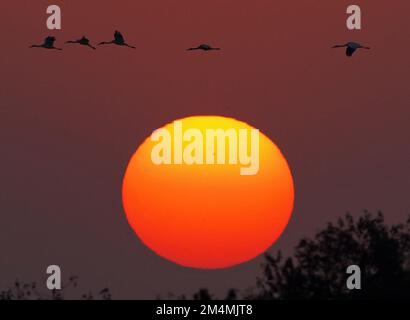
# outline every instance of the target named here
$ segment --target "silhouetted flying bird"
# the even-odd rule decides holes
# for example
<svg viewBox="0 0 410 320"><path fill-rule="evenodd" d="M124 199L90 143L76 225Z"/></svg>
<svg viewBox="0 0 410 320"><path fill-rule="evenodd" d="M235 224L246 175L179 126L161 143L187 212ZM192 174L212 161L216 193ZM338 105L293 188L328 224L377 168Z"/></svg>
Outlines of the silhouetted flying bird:
<svg viewBox="0 0 410 320"><path fill-rule="evenodd" d="M135 47L130 45L126 43L124 38L122 34L118 31L115 31L114 36L114 40L106 42L102 42L98 44L101 45L114 44L120 46L125 46L133 49L137 49Z"/></svg>
<svg viewBox="0 0 410 320"><path fill-rule="evenodd" d="M96 48L90 44L90 40L88 39L84 36L82 38L77 40L71 41L67 41L66 44L78 44L89 47L95 50Z"/></svg>
<svg viewBox="0 0 410 320"><path fill-rule="evenodd" d="M371 49L368 47L362 46L361 44L353 42L349 42L343 45L337 45L333 46L333 48L337 48L346 47L346 56L350 57L354 56L353 55L357 49Z"/></svg>
<svg viewBox="0 0 410 320"><path fill-rule="evenodd" d="M60 48L56 48L54 45L56 38L52 36L48 36L44 41L43 44L39 45L34 44L29 48L43 48L48 49L63 50Z"/></svg>
<svg viewBox="0 0 410 320"><path fill-rule="evenodd" d="M221 50L221 48L214 48L211 46L207 44L202 44L197 47L187 49L187 51L200 50L204 51Z"/></svg>

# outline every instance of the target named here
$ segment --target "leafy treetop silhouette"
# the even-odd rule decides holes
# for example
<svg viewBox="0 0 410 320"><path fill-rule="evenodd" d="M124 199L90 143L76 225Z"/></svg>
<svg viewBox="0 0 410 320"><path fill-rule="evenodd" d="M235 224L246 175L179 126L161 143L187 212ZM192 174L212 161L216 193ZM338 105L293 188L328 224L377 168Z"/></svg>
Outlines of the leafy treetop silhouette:
<svg viewBox="0 0 410 320"><path fill-rule="evenodd" d="M391 226L386 225L383 214L380 212L375 216L366 211L364 215L355 220L353 216L348 214L338 220L336 224L329 223L327 227L317 233L313 239L303 238L296 247L293 257L284 258L280 252L275 256L266 253L266 260L263 266L264 273L257 283L257 292L247 298L260 299L390 299L410 298L410 218L404 223ZM346 271L349 265L357 265L361 268L362 280L362 290L349 290L346 285L348 275Z"/></svg>
<svg viewBox="0 0 410 320"><path fill-rule="evenodd" d="M265 254L265 261L262 265L263 273L257 280L255 288L250 288L242 293L235 289L230 289L224 300L235 300L239 298L255 300L298 299L410 299L410 216L406 222L388 226L381 211L376 216L366 211L363 215L356 219L350 214L346 214L335 223L330 223L312 238L305 238L300 241L291 257L285 258L280 251L275 255ZM45 294L40 292L36 283L22 283L16 281L13 288L0 292L0 300L63 300L68 287L77 287L78 277L71 277L62 290L49 291ZM362 290L348 290L346 283L348 276L346 270L351 265L357 265L361 268ZM91 300L96 299L111 300L111 294L109 289L103 289L97 294L90 293L81 295L82 299ZM212 300L216 299L207 289L203 288L193 295L191 299L196 300ZM168 298L186 300L186 295L176 297L170 293Z"/></svg>
<svg viewBox="0 0 410 320"><path fill-rule="evenodd" d="M381 211L376 216L366 211L356 220L351 214L347 214L335 223L329 223L312 238L305 238L300 241L291 257L284 257L280 251L275 255L265 254L265 261L262 265L263 273L257 280L256 287L248 289L239 296L244 299L257 300L266 300L351 299L410 299L410 218L404 223L388 226ZM346 271L350 265L357 265L361 268L362 290L348 290L346 283L349 276ZM214 298L207 289L202 289L194 294L193 299L210 300ZM240 294L232 288L224 300L237 299Z"/></svg>

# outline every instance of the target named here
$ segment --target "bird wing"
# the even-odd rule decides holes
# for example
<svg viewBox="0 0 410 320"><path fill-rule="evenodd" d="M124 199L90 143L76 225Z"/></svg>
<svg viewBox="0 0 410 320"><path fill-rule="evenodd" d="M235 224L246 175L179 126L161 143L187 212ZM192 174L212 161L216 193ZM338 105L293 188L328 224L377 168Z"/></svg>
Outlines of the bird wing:
<svg viewBox="0 0 410 320"><path fill-rule="evenodd" d="M114 35L114 37L117 42L124 43L125 41L125 40L122 34L118 31L116 31Z"/></svg>
<svg viewBox="0 0 410 320"><path fill-rule="evenodd" d="M349 46L346 48L346 55L349 57L351 57L354 53L356 50L356 48L353 48Z"/></svg>

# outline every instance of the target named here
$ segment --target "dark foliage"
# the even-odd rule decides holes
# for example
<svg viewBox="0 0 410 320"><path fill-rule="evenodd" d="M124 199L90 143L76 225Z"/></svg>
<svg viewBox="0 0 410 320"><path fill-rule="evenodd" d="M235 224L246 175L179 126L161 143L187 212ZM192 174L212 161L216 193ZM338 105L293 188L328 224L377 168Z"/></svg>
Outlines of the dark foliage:
<svg viewBox="0 0 410 320"><path fill-rule="evenodd" d="M406 223L390 226L386 226L382 212L375 216L366 212L363 216L356 220L349 214L338 220L336 224L329 223L326 228L316 234L313 239L304 239L300 241L295 250L293 257L284 258L280 252L275 256L266 254L266 261L263 265L264 275L258 279L257 292L247 297L253 299L410 299L410 217ZM349 276L346 272L349 265L357 265L361 268L362 276L362 290L347 290L346 281Z"/></svg>
<svg viewBox="0 0 410 320"><path fill-rule="evenodd" d="M74 292L78 284L78 277L72 276L65 285L63 285L61 290L48 290L46 289L40 290L38 285L34 282L28 283L23 283L19 281L15 282L13 287L3 291L0 291L0 300L64 300L66 295L71 288ZM101 290L98 294L94 294L91 292L81 295L81 297L76 297L73 291L74 297L72 298L79 300L111 300L111 294L108 288Z"/></svg>
<svg viewBox="0 0 410 320"><path fill-rule="evenodd" d="M361 217L355 219L352 215L348 214L341 218L335 223L330 223L312 238L302 239L296 247L291 257L284 257L280 251L276 255L266 254L265 261L262 266L263 275L257 279L256 287L241 293L231 289L224 300L234 300L239 298L254 300L340 300L367 299L410 299L410 218L404 223L391 226L386 225L382 212L374 215L366 211ZM358 265L361 270L361 290L349 290L346 285L348 280L347 268L352 265ZM202 289L192 297L201 300L210 300L214 299L207 289Z"/></svg>
<svg viewBox="0 0 410 320"><path fill-rule="evenodd" d="M348 214L341 218L335 223L330 223L312 238L302 239L296 247L293 256L285 258L280 251L276 255L266 254L263 266L263 275L257 279L256 288L241 293L234 289L229 290L224 300L249 299L254 300L258 299L268 300L279 299L283 300L330 299L410 299L410 218L404 223L388 226L385 222L382 212L375 215L366 212L357 219ZM64 300L68 288L77 288L78 277L71 277L66 285L60 290L40 292L36 283L22 283L16 281L13 288L0 292L0 300ZM346 283L348 277L347 268L352 265L356 265L361 268L362 290L348 290ZM103 289L97 294L90 293L81 295L79 299L92 300L96 299L111 300L111 294L109 289ZM217 299L206 289L201 289L190 298L196 300L212 300ZM187 300L185 295L177 297L170 293L168 299Z"/></svg>

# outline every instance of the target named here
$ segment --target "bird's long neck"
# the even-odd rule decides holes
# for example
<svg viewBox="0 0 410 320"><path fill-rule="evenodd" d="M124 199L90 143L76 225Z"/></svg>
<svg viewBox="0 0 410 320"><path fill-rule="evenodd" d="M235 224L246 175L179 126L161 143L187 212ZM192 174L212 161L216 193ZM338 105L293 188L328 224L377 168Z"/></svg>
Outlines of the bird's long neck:
<svg viewBox="0 0 410 320"><path fill-rule="evenodd" d="M113 44L115 43L115 40L111 40L113 41L103 42L101 42L100 45L104 45Z"/></svg>
<svg viewBox="0 0 410 320"><path fill-rule="evenodd" d="M39 48L43 46L41 45L34 45L36 44L33 45L29 48Z"/></svg>

